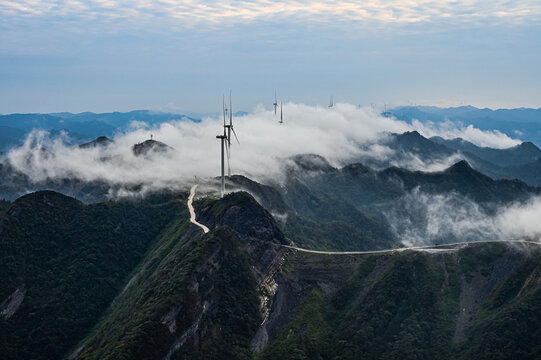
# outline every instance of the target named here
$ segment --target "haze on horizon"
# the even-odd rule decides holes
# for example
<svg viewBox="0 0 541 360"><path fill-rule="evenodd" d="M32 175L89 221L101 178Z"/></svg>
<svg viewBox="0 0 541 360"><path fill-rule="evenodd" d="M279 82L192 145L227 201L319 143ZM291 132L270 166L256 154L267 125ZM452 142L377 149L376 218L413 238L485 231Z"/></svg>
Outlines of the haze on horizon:
<svg viewBox="0 0 541 360"><path fill-rule="evenodd" d="M534 0L502 1L471 0L337 1L331 4L309 0L292 0L277 2L262 0L225 2L173 0L156 2L143 0L43 1L28 0L14 1L0 0L0 109L0 113L29 112L87 111L102 112L147 109L180 112L187 110L204 113L220 111L222 92L233 89L235 109L252 110L260 103L270 108L276 88L280 100L313 105L327 105L331 93L337 101L355 104L402 105L415 104L445 106L471 105L490 108L541 107L541 74L538 63L541 56L541 3Z"/></svg>

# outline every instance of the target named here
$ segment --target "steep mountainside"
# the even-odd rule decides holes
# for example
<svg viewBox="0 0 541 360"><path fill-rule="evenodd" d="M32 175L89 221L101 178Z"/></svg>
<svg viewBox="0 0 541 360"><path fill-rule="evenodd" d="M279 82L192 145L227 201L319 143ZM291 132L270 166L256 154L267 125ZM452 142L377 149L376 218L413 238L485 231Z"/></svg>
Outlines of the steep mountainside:
<svg viewBox="0 0 541 360"><path fill-rule="evenodd" d="M250 192L261 204L265 208L269 210L284 233L299 246L307 248L329 250L348 250L383 249L398 246L394 235L389 230L383 219L375 219L358 210L348 202L332 194L316 193L301 181L292 179L284 187L263 185L242 176L233 176L227 180L227 188L241 189Z"/></svg>
<svg viewBox="0 0 541 360"><path fill-rule="evenodd" d="M390 359L417 359L421 358L442 359L538 359L541 355L541 247L531 244L513 245L491 243L441 248L430 251L409 251L367 255L322 255L297 253L288 259L277 279L278 287L268 319L258 334L264 332L266 336L255 340L256 349L265 349L261 359L355 359L359 358Z"/></svg>
<svg viewBox="0 0 541 360"><path fill-rule="evenodd" d="M382 159L377 157L365 156L359 158L359 162L377 169L382 169L395 166L407 169L420 164L427 166L445 164L452 160L456 161L465 160L477 170L491 177L496 180L504 178L513 179L519 179L526 182L532 186L541 186L541 163L539 159L541 155L541 150L531 142L526 142L510 148L502 149L496 149L484 147L480 147L462 139L446 140L438 137L426 138L415 131L399 134L391 134L379 144L389 148L392 154ZM367 154L371 154L367 148Z"/></svg>
<svg viewBox="0 0 541 360"><path fill-rule="evenodd" d="M219 201L207 199L197 205L201 213L199 220L207 223L213 230L205 236L199 228L189 223L184 194L169 194L155 195L144 201L128 202L114 202L86 205L76 200L54 192L38 192L23 197L11 204L2 221L0 233L1 254L0 275L3 280L0 290L0 346L4 359L30 358L34 359L67 357L88 359L205 358L251 358L250 342L268 309L268 300L273 294L273 276L290 250L277 245L289 244L269 214L247 193L234 193Z"/></svg>
<svg viewBox="0 0 541 360"><path fill-rule="evenodd" d="M0 286L0 346L4 358L135 359L241 359L262 358L410 358L496 358L537 358L540 354L541 332L541 251L539 245L524 243L489 243L352 255L304 253L286 246L291 244L270 214L245 192L232 193L219 200L205 197L195 201L197 220L212 229L208 234L189 222L185 194L155 194L145 200L88 205L54 192L37 192L1 206L8 211L0 219L0 278L5 279ZM269 203L281 203L270 188L261 187Z"/></svg>
<svg viewBox="0 0 541 360"><path fill-rule="evenodd" d="M76 200L54 192L44 191L24 196L13 203L0 223L0 304L0 345L3 359L42 359L59 358L87 333L123 286L132 270L141 260L162 228L176 216L188 218L184 203L169 195L155 196L144 201L103 203L94 205L85 205Z"/></svg>
<svg viewBox="0 0 541 360"><path fill-rule="evenodd" d="M436 122L451 121L455 123L467 125L472 125L482 130L497 130L514 138L518 137L524 141L531 141L541 146L541 138L539 130L541 129L541 109L530 109L526 108L493 110L489 109L480 109L470 106L464 106L453 108L441 108L429 106L402 106L390 110L382 115L396 118L407 122L411 122L415 119L425 122Z"/></svg>
<svg viewBox="0 0 541 360"><path fill-rule="evenodd" d="M522 165L537 161L541 156L541 150L537 146L530 142L525 142L513 147L505 149L497 149L477 146L472 143L459 138L450 140L446 140L440 137L431 137L430 140L466 154L472 154L484 160L501 167Z"/></svg>
<svg viewBox="0 0 541 360"><path fill-rule="evenodd" d="M352 225L374 239L387 240L387 244L392 244L392 240L385 236L385 232L379 232L381 228L389 229L384 214L397 208L398 201L414 191L429 196L442 195L474 202L489 214L502 205L523 201L541 193L541 188L531 187L518 180L494 180L473 169L467 162L461 161L443 171L433 172L410 171L394 167L377 171L361 164L352 164L340 169L333 168L313 171L300 171L292 169L283 188L280 188L286 203L299 214L309 219L328 219ZM396 239L396 233L392 236Z"/></svg>
<svg viewBox="0 0 541 360"><path fill-rule="evenodd" d="M234 193L219 201L207 199L197 205L201 212L197 219L214 230L204 236L200 229L184 221L171 224L157 241L156 246L146 259L125 290L120 294L95 330L73 357L80 359L133 359L162 358L169 359L232 358L247 359L251 357L250 341L262 319L266 310L266 300L272 293L271 280L289 249L274 246L287 242L269 214L246 193Z"/></svg>

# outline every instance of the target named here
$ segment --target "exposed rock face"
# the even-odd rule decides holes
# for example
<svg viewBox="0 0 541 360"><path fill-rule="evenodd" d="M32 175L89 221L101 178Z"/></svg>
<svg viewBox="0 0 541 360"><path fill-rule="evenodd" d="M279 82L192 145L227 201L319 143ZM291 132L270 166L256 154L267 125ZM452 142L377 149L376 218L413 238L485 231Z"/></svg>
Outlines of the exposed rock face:
<svg viewBox="0 0 541 360"><path fill-rule="evenodd" d="M267 319L260 327L252 342L255 352L263 352L261 359L272 359L281 354L295 353L299 357L312 358L316 354L322 358L406 358L414 351L422 351L424 358L458 359L483 358L514 358L514 354L525 354L524 358L538 358L541 320L539 302L541 295L541 246L531 243L494 243L451 245L444 248L411 250L355 255L327 255L296 252L289 257L275 279L278 286ZM314 292L323 299L317 306L314 300ZM311 335L303 335L311 326ZM319 330L314 332L314 323Z"/></svg>
<svg viewBox="0 0 541 360"><path fill-rule="evenodd" d="M467 276L464 273L461 277L461 286L460 293L459 312L457 317L456 328L454 338L455 342L462 340L464 335L464 330L472 324L481 308L493 292L495 288L501 284L513 271L515 267L521 263L524 259L524 253L510 251L505 257L501 257L491 265L489 270L481 271L477 271L471 275Z"/></svg>
<svg viewBox="0 0 541 360"><path fill-rule="evenodd" d="M280 246L290 244L276 224L270 213L260 206L251 195L244 192L238 192L227 195L223 200L208 204L199 204L198 219L210 228L214 228L218 226L227 226L236 232L243 241L242 246L248 255L252 271L257 281L261 304L261 317L266 318L270 309L272 299L277 288L275 281L275 274L281 267L291 250Z"/></svg>
<svg viewBox="0 0 541 360"><path fill-rule="evenodd" d="M252 341L255 352L261 352L270 343L276 339L285 328L295 313L298 307L313 289L317 289L327 296L333 295L337 290L354 272L358 264L358 256L341 256L305 254L294 251L286 260L288 272L275 275L276 290L271 302L271 307L267 317L258 330Z"/></svg>

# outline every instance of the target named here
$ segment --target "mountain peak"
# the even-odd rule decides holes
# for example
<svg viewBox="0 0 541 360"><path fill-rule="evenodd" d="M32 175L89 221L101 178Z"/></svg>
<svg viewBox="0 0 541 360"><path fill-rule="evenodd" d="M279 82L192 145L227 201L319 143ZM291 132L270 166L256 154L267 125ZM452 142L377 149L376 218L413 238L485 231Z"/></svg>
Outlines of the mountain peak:
<svg viewBox="0 0 541 360"><path fill-rule="evenodd" d="M408 131L403 133L402 135L403 137L418 138L424 138L418 131L414 130L415 131Z"/></svg>
<svg viewBox="0 0 541 360"><path fill-rule="evenodd" d="M104 147L109 145L114 142L113 140L105 136L99 136L99 137L89 142L82 144L79 145L79 147L84 149L88 148L92 148L100 146Z"/></svg>
<svg viewBox="0 0 541 360"><path fill-rule="evenodd" d="M541 151L536 145L529 141L525 142L520 143L522 144L517 145L517 147L524 150L535 151Z"/></svg>
<svg viewBox="0 0 541 360"><path fill-rule="evenodd" d="M450 172L456 173L457 172L462 172L466 171L469 172L474 170L469 163L465 160L461 160L450 167L445 171Z"/></svg>
<svg viewBox="0 0 541 360"><path fill-rule="evenodd" d="M162 142L150 139L134 145L132 148L134 155L138 156L142 155L146 155L150 152L159 153L164 153L174 149L173 148Z"/></svg>
<svg viewBox="0 0 541 360"><path fill-rule="evenodd" d="M293 162L302 170L311 171L323 170L324 171L331 170L332 167L327 160L323 157L319 155L315 154L300 154L292 157Z"/></svg>
<svg viewBox="0 0 541 360"><path fill-rule="evenodd" d="M258 203L249 193L243 191L239 191L228 194L221 199L217 200L203 200L196 205L199 220L210 228L226 225L240 234L246 236L261 240L282 243L287 243L283 234L274 221L271 214Z"/></svg>

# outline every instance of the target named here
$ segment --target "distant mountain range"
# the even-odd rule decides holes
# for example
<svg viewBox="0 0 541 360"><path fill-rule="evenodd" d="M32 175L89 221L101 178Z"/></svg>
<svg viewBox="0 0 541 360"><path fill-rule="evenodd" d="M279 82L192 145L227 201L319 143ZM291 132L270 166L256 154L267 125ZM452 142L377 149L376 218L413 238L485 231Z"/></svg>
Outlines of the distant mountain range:
<svg viewBox="0 0 541 360"><path fill-rule="evenodd" d="M541 109L520 108L514 109L500 109L496 110L476 108L472 106L467 106L448 108L442 108L430 106L401 106L389 110L383 113L384 116L396 118L410 123L412 120L416 119L424 123L428 121L435 122L442 122L448 120L454 122L461 122L465 125L471 124L482 130L498 130L513 138L517 138L523 141L531 141L541 146Z"/></svg>
<svg viewBox="0 0 541 360"><path fill-rule="evenodd" d="M75 114L66 112L47 114L18 114L0 115L0 152L5 151L11 147L21 144L25 137L31 130L38 129L56 132L64 131L68 138L80 143L102 136L112 137L115 133L126 130L133 121L144 122L151 125L177 120L199 121L200 120L184 115L144 110L138 110L125 113L120 112L104 113L96 113L86 112Z"/></svg>
<svg viewBox="0 0 541 360"><path fill-rule="evenodd" d="M20 144L28 132L34 129L64 131L69 138L74 138L79 143L88 141L99 136L105 136L112 137L116 132L123 131L134 121L144 122L151 125L177 120L199 121L203 116L210 115L216 116L220 114L200 114L187 112L188 115L147 110L137 110L129 112L98 113L86 112L74 114L67 112L44 114L10 114L0 115L0 152L4 152L11 147ZM520 139L526 142L532 142L541 147L541 109L529 109L525 108L492 110L488 109L480 109L470 106L450 108L443 108L427 106L401 106L386 111L382 115L399 119L409 123L416 119L422 122L441 122L447 120L454 122L461 122L465 125L471 124L482 130L498 130L513 138ZM234 113L238 116L247 115L245 111Z"/></svg>
<svg viewBox="0 0 541 360"><path fill-rule="evenodd" d="M428 165L435 164L445 164L452 158L454 162L464 159L475 169L495 179L519 179L533 186L541 186L541 149L531 142L526 142L507 149L496 149L485 147L481 147L460 138L448 140L439 137L425 138L416 131L399 134L390 134L381 144L392 150L392 154L383 159L366 156L359 157L358 161L370 166L381 169L393 166L408 168L410 164L414 167L416 162Z"/></svg>

